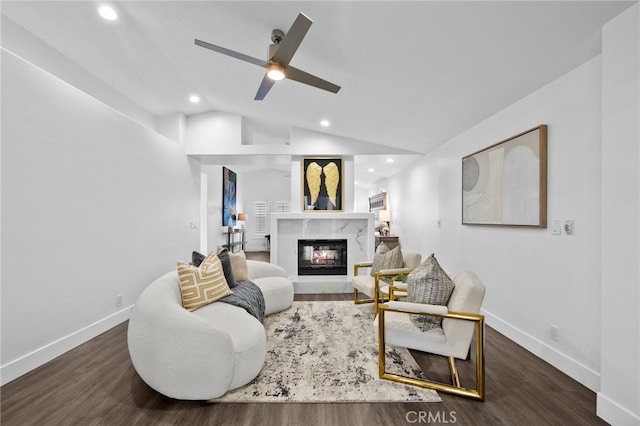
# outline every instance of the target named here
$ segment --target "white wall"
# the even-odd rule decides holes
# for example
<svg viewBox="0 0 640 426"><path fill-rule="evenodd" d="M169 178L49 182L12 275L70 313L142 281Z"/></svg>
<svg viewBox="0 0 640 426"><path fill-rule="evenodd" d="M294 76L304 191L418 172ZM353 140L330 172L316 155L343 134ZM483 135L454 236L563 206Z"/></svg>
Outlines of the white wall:
<svg viewBox="0 0 640 426"><path fill-rule="evenodd" d="M222 183L223 179L222 172L222 166L216 165L203 165L201 168L204 179L206 176L206 199L202 199L205 203L200 207L205 209L201 216L206 218L206 249L202 252L206 254L224 243L222 236Z"/></svg>
<svg viewBox="0 0 640 426"><path fill-rule="evenodd" d="M369 197L379 191L375 190L375 191L368 187L363 187L359 185L354 185L354 212L369 212Z"/></svg>
<svg viewBox="0 0 640 426"><path fill-rule="evenodd" d="M602 379L597 401L597 414L613 425L640 425L640 200L640 175L638 167L640 163L640 8L637 4L603 27L603 64L602 87L603 96L602 111L603 120L602 139L602 184L603 188L602 219L602 232L601 347L602 354L601 371Z"/></svg>
<svg viewBox="0 0 640 426"><path fill-rule="evenodd" d="M392 228L400 237L401 244L426 256L433 252L445 269L452 274L465 269L476 272L487 287L484 309L488 324L594 390L599 387L600 341L600 239L601 233L600 132L600 58L596 58L465 132L416 163L412 168L388 181L386 185L391 205ZM461 221L461 157L541 124L548 124L548 219L575 219L576 236L553 236L550 229L523 229L507 227L462 226ZM559 328L559 343L551 340L549 330L551 323Z"/></svg>
<svg viewBox="0 0 640 426"><path fill-rule="evenodd" d="M193 115L186 117L185 142L187 154L192 155L231 155L235 154L239 151L242 140L242 118L240 115L222 112L213 111L200 114Z"/></svg>
<svg viewBox="0 0 640 426"><path fill-rule="evenodd" d="M188 258L192 249L198 248L198 230L190 230L190 222L198 222L199 168L188 160L182 147L150 130L72 86L2 49L2 64L2 384L9 381L127 319L130 307L140 293L153 279L175 267L176 260ZM116 308L115 297L123 294L123 306Z"/></svg>
<svg viewBox="0 0 640 426"><path fill-rule="evenodd" d="M254 221L252 208L254 201L266 201L268 204L268 211L273 212L276 201L291 200L290 182L292 180L290 175L281 171L275 170L263 170L259 171L243 173L238 177L243 196L244 204L244 212L248 214L248 219L246 225L246 251L261 251L266 250L266 241L264 236L256 236L254 233ZM267 226L269 226L270 221L268 217L267 222Z"/></svg>

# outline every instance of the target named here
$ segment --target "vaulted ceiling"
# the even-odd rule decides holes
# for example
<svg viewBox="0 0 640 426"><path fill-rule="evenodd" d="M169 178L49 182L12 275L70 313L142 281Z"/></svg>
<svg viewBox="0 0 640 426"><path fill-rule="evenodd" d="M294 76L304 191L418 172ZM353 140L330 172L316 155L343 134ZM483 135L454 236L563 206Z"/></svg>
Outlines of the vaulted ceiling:
<svg viewBox="0 0 640 426"><path fill-rule="evenodd" d="M598 1L496 1L326 2L304 1L137 1L109 2L120 16L115 22L104 21L97 13L98 2L2 1L3 14L154 116L180 112L188 115L214 110L238 113L264 130L266 140L278 145L286 138L287 128L298 127L424 154L599 53L601 26L634 2ZM314 22L290 64L342 86L340 93L332 94L290 80L279 81L262 102L253 100L264 73L263 68L195 46L196 38L265 60L271 32L275 27L286 32L299 12L305 12ZM361 167L368 167L368 161L384 164L384 158L362 158ZM391 172L404 166L403 161L384 165ZM202 98L199 104L189 103L189 95L196 93ZM320 127L320 119L329 119L330 127Z"/></svg>

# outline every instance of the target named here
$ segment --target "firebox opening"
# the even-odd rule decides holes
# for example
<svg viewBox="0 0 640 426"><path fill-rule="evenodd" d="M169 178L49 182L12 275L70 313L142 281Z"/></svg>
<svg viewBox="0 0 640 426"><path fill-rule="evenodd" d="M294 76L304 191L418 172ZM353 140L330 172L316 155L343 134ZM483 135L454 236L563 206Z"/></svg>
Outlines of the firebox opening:
<svg viewBox="0 0 640 426"><path fill-rule="evenodd" d="M298 240L298 275L347 275L347 240L343 239L317 239L313 240Z"/></svg>

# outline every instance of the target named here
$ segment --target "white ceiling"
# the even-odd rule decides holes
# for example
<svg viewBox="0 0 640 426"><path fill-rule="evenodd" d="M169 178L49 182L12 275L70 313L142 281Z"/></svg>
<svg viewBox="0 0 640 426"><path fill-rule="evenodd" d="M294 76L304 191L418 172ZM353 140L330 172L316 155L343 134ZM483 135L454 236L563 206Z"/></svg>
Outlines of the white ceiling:
<svg viewBox="0 0 640 426"><path fill-rule="evenodd" d="M107 2L1 1L2 13L153 115L182 112L188 115L213 110L236 113L271 129L273 143L282 143L282 132L293 126L420 153L429 151L599 53L601 26L633 3L605 1L528 2L522 1L471 2L447 1L378 2L246 1L139 1L109 2L119 14L119 20L110 23L97 16L97 6ZM272 29L277 28L287 31L300 10L315 21L290 64L342 86L336 95L288 80L277 83L263 102L253 100L264 72L262 68L193 45L196 38L265 60ZM365 170L375 161L377 178L397 171L415 157L399 156L394 163L386 163L387 156L364 156L356 161L357 179L369 182L374 180ZM187 100L190 94L198 93L203 100L195 106ZM324 117L333 123L326 130L318 125Z"/></svg>

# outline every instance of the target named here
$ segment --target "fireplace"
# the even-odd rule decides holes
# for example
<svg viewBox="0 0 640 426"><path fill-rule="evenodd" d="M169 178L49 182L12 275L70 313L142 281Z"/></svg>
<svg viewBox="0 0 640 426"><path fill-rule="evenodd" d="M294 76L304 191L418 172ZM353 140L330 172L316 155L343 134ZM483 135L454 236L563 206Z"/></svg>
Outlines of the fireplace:
<svg viewBox="0 0 640 426"><path fill-rule="evenodd" d="M347 239L298 239L298 275L347 275Z"/></svg>

